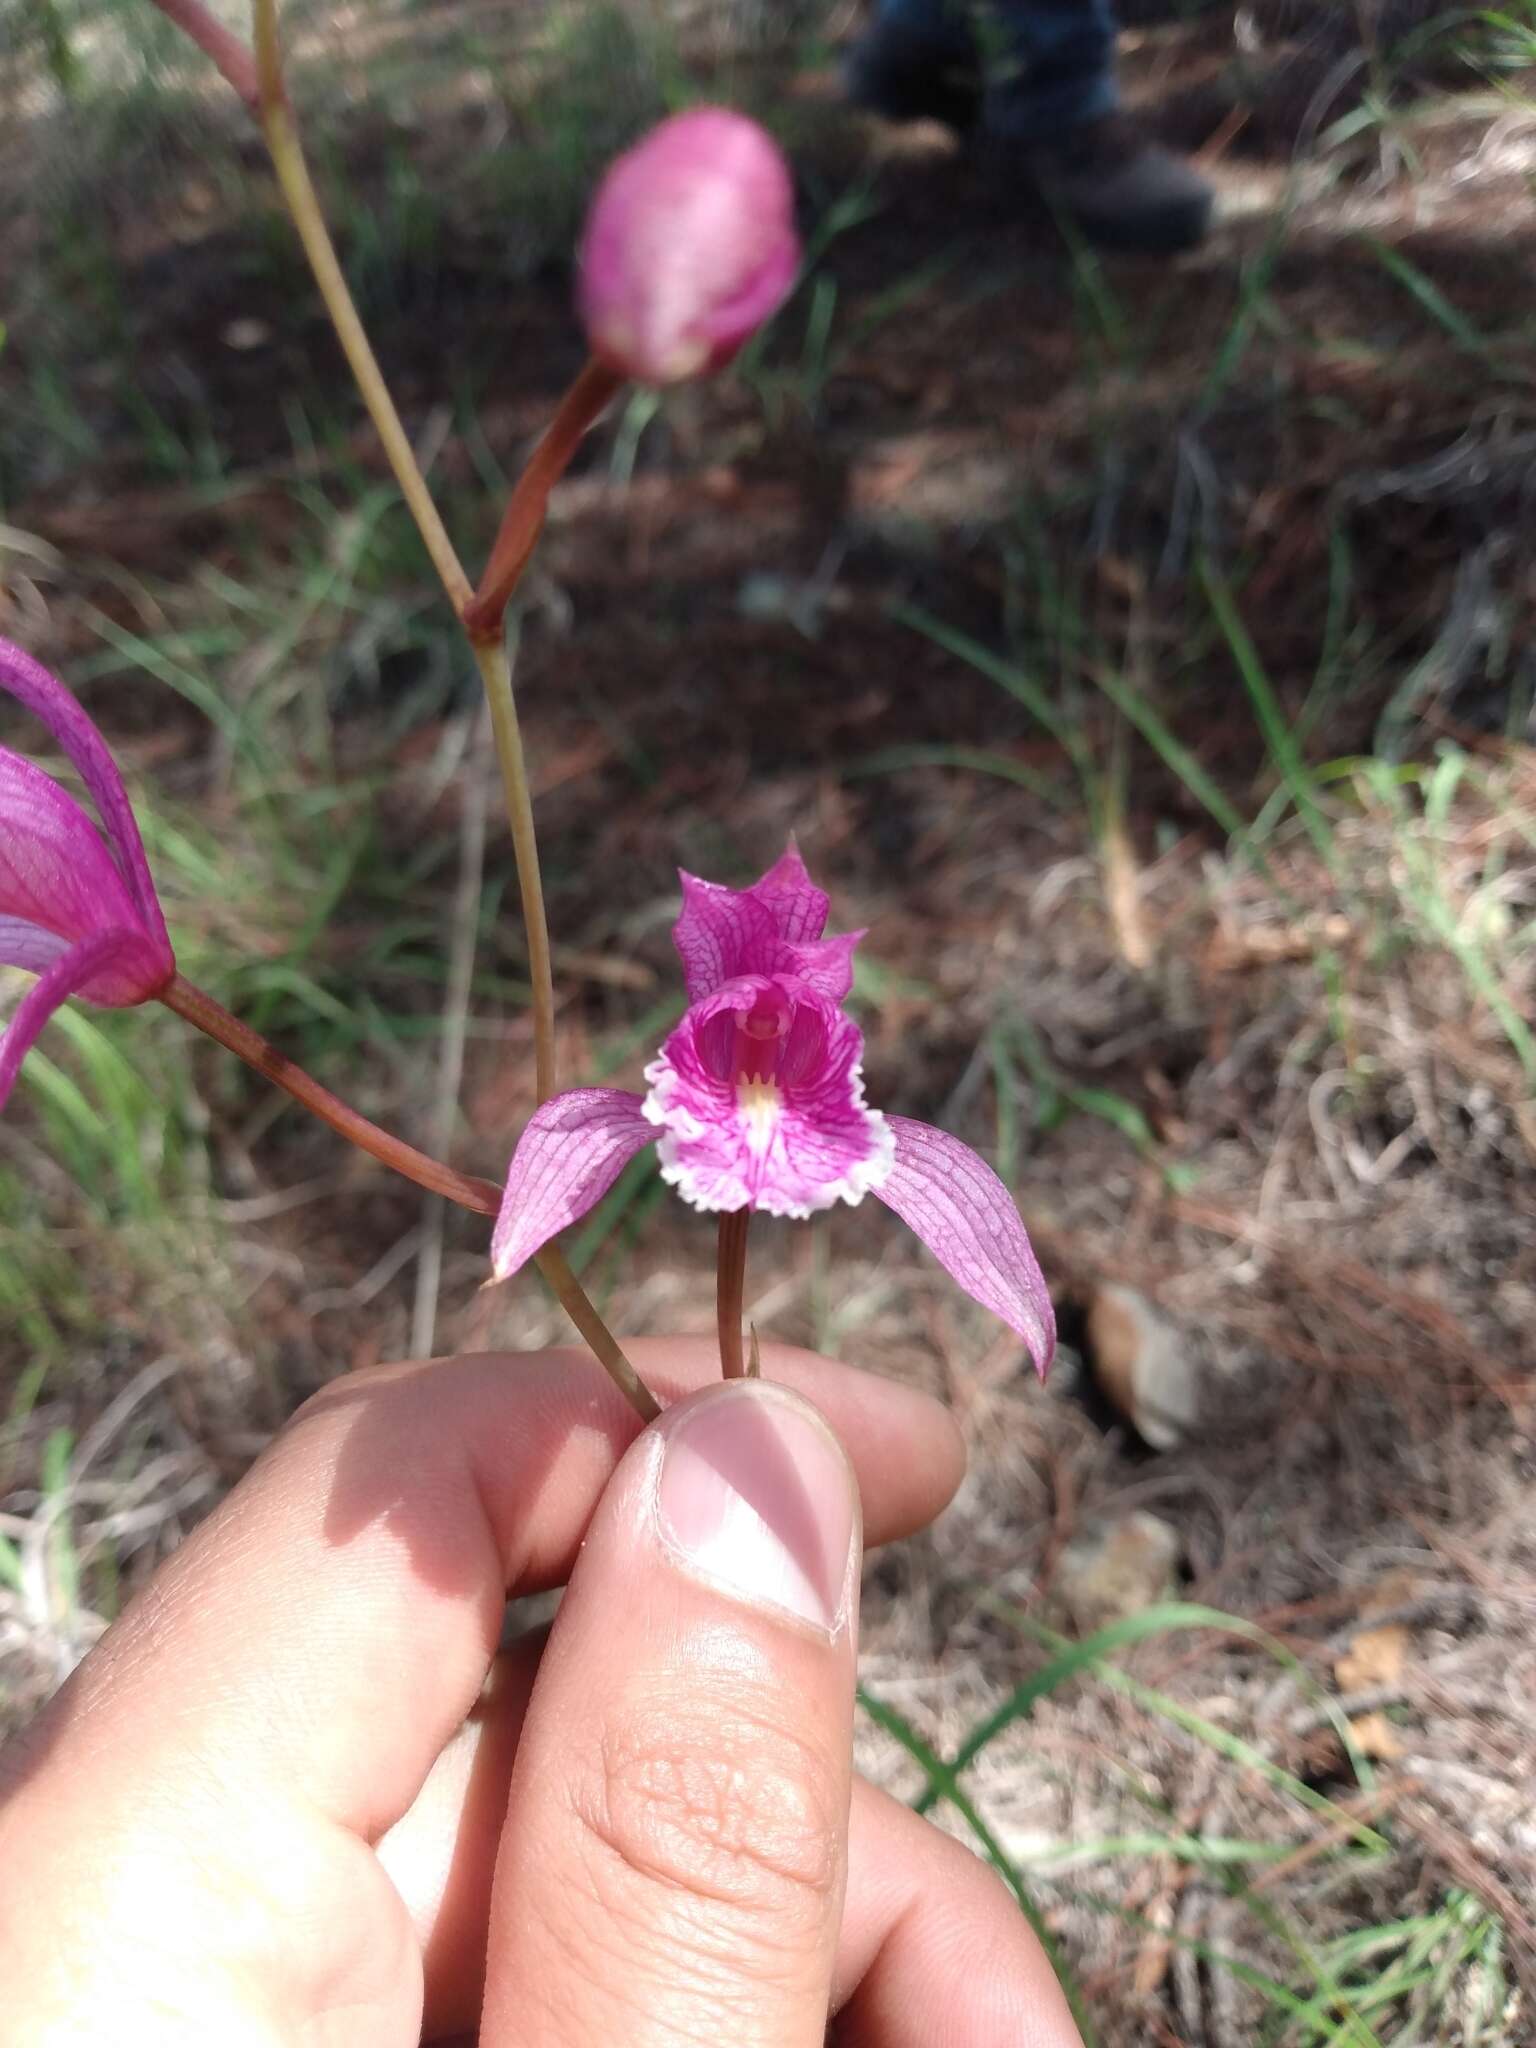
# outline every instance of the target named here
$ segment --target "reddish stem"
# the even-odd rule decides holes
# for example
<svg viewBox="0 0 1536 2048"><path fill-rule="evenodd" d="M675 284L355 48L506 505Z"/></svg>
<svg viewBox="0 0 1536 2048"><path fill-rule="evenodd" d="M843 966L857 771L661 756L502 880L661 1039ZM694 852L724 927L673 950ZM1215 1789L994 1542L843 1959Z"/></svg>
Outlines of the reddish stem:
<svg viewBox="0 0 1536 2048"><path fill-rule="evenodd" d="M200 4L200 0L153 0L153 4L209 56L221 74L253 114L259 112L260 92L254 53Z"/></svg>
<svg viewBox="0 0 1536 2048"><path fill-rule="evenodd" d="M308 1073L202 991L177 974L158 999L283 1090L322 1121L373 1158L422 1187L476 1213L493 1217L499 1212L502 1190L492 1182L463 1174L421 1152L381 1129L314 1080Z"/></svg>
<svg viewBox="0 0 1536 2048"><path fill-rule="evenodd" d="M505 610L543 529L550 490L564 473L583 437L624 384L623 376L595 358L589 358L564 398L513 489L486 568L474 596L462 614L465 627L478 640L498 637Z"/></svg>
<svg viewBox="0 0 1536 2048"><path fill-rule="evenodd" d="M752 1210L743 1208L720 1215L717 1245L717 1323L723 1376L728 1379L749 1376L743 1358L742 1323L747 1240ZM755 1332L753 1350L756 1357Z"/></svg>

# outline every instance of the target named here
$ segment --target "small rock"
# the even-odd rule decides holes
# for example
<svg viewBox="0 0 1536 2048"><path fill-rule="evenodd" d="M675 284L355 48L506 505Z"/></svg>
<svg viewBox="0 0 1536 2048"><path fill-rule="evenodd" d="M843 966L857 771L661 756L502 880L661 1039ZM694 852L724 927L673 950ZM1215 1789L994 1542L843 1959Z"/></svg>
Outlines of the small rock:
<svg viewBox="0 0 1536 2048"><path fill-rule="evenodd" d="M1057 1572L1057 1590L1080 1628L1088 1632L1141 1611L1169 1595L1181 1548L1178 1532L1168 1523L1145 1511L1135 1511L1107 1520L1087 1523L1062 1553Z"/></svg>
<svg viewBox="0 0 1536 2048"><path fill-rule="evenodd" d="M1404 1744L1396 1728L1384 1713L1374 1712L1356 1718L1348 1724L1356 1745L1363 1754L1375 1761L1386 1762L1398 1760L1406 1753Z"/></svg>
<svg viewBox="0 0 1536 2048"><path fill-rule="evenodd" d="M256 317L240 317L228 322L221 333L221 339L227 347L238 352L248 352L266 345L272 339L272 329L268 323Z"/></svg>
<svg viewBox="0 0 1536 2048"><path fill-rule="evenodd" d="M1196 1369L1179 1329L1136 1290L1120 1284L1103 1284L1095 1291L1086 1318L1088 1346L1096 1379L1110 1401L1150 1447L1171 1451L1191 1434L1198 1418L1198 1383Z"/></svg>
<svg viewBox="0 0 1536 2048"><path fill-rule="evenodd" d="M1394 1686L1403 1674L1410 1642L1409 1630L1400 1624L1389 1624L1363 1632L1354 1637L1347 1651L1335 1662L1334 1674L1341 1691L1347 1694L1379 1686Z"/></svg>

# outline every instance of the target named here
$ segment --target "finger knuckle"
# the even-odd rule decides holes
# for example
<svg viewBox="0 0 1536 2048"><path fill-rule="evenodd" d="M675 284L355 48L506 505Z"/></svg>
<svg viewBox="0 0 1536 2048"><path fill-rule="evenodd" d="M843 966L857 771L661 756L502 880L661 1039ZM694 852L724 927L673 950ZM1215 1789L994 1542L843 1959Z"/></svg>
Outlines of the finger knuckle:
<svg viewBox="0 0 1536 2048"><path fill-rule="evenodd" d="M807 1742L781 1722L756 1715L669 1706L634 1713L606 1732L580 1815L600 1853L629 1877L769 1921L796 1922L819 1917L837 1884L839 1823L833 1772Z"/></svg>

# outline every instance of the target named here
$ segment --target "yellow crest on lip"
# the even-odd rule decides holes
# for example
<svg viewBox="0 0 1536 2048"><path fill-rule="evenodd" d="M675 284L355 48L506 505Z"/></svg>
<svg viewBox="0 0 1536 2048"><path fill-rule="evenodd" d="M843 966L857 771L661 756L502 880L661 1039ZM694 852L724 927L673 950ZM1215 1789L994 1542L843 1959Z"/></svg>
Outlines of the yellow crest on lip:
<svg viewBox="0 0 1536 2048"><path fill-rule="evenodd" d="M747 1127L749 1142L754 1149L763 1150L769 1143L782 1106L780 1091L773 1081L760 1078L744 1078L738 1082L736 1091L738 1110Z"/></svg>

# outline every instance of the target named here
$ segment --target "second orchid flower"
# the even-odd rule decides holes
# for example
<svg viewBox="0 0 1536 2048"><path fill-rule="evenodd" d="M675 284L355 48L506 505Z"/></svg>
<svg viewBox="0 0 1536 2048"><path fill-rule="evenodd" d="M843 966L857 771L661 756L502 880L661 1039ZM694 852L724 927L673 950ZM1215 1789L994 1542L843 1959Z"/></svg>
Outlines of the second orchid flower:
<svg viewBox="0 0 1536 2048"><path fill-rule="evenodd" d="M0 747L0 965L25 968L38 976L0 1037L0 1106L13 1086L23 1058L53 1013L72 996L111 1008L136 1006L161 994L176 976L174 956L123 781L100 735L72 694L39 663L10 641L0 639L0 690L17 700L49 729L84 782L98 813L101 828L60 784L28 760Z"/></svg>

